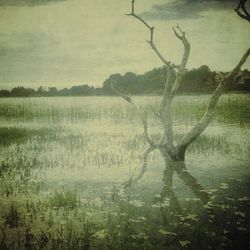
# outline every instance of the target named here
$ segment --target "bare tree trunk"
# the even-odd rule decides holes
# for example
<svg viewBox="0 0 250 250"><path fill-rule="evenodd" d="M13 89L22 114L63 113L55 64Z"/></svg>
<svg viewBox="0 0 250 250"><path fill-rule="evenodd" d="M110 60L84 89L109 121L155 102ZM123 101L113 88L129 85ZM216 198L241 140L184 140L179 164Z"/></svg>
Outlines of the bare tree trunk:
<svg viewBox="0 0 250 250"><path fill-rule="evenodd" d="M185 161L185 153L188 146L198 137L202 134L209 124L213 116L217 104L226 86L233 84L235 78L250 54L250 49L247 50L231 73L230 73L225 77L219 79L217 87L211 96L205 113L195 126L185 135L181 139L175 146L174 143L174 137L171 110L172 102L180 86L181 81L187 65L190 53L190 44L186 37L186 34L178 24L173 30L175 35L183 44L184 50L180 65L176 65L166 60L154 43L154 27L149 25L149 23L135 13L135 0L132 0L132 8L131 13L126 15L134 17L142 23L150 32L150 39L147 41L153 50L166 67L167 71L165 86L159 110L160 117L163 128L163 135L160 144L153 141L149 135L147 129L147 121L145 115L142 115L142 118L144 129L145 138L152 147L164 148L170 158L176 161ZM113 90L126 100L136 106L133 102L130 96L123 95L112 86ZM245 10L245 0L242 0L237 9L242 8Z"/></svg>
<svg viewBox="0 0 250 250"><path fill-rule="evenodd" d="M243 65L246 61L250 54L250 48L249 48L242 57L239 62L233 70L232 72L227 75L224 79L220 80L220 81L217 87L210 98L210 100L207 106L207 108L204 114L197 124L182 138L177 146L177 150L180 154L184 154L184 159L185 157L185 152L187 148L195 139L201 135L208 126L214 114L215 110L215 108L226 86L233 84L235 78Z"/></svg>
<svg viewBox="0 0 250 250"><path fill-rule="evenodd" d="M150 38L147 42L159 58L164 64L167 70L166 81L159 109L159 115L163 129L162 137L160 143L153 140L149 135L146 116L136 105L133 101L131 97L121 93L115 89L111 82L111 86L115 92L136 108L142 120L144 131L144 135L146 140L150 146L150 149L144 154L144 164L141 175L138 179L142 177L147 165L147 158L149 153L154 149L159 149L164 159L166 166L164 176L165 184L162 192L162 196L167 195L171 198L173 204L178 207L176 198L171 187L173 172L176 171L178 175L183 181L203 203L208 203L209 197L203 188L187 170L185 164L185 156L186 150L190 144L198 138L205 130L208 126L214 114L216 106L223 92L226 87L233 84L235 78L246 61L250 54L250 48L246 51L234 69L224 77L218 78L217 86L211 96L204 114L194 127L175 144L174 138L171 109L173 100L180 86L181 81L186 69L190 53L190 44L186 37L186 35L179 25L173 27L174 35L182 42L184 50L180 65L176 65L165 59L154 42L154 27L149 25L149 23L135 13L135 0L132 0L132 8L131 13L126 15L133 17L142 23L149 31ZM241 16L240 10L241 8L246 19L250 17L245 8L245 4L246 0L241 0L239 5L235 11ZM169 162L171 162L171 167L169 167ZM167 178L167 172L169 176Z"/></svg>

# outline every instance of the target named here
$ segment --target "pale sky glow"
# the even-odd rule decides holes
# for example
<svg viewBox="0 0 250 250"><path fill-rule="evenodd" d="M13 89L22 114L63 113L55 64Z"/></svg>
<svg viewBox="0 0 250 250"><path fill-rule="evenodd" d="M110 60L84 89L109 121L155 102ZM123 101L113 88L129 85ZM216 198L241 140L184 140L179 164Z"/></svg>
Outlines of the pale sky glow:
<svg viewBox="0 0 250 250"><path fill-rule="evenodd" d="M0 88L10 88L20 85L36 88L40 86L54 86L58 88L69 87L73 85L87 84L99 87L109 75L115 73L124 73L128 71L141 73L163 65L145 42L148 38L148 32L141 23L131 17L126 17L124 13L130 12L130 0L69 0L48 4L32 6L0 6ZM161 19L148 21L156 27L155 36L155 42L167 59L179 63L182 51L182 46L172 33L172 26L178 22L184 29L191 44L191 53L188 68L198 67L204 64L208 65L211 69L228 71L233 68L250 44L250 28L249 23L239 18L233 10L226 9L219 11L210 10L202 13L205 17L197 19L167 20ZM136 7L139 13L149 11L154 4L164 4L168 0L137 0ZM250 59L244 67L250 69Z"/></svg>

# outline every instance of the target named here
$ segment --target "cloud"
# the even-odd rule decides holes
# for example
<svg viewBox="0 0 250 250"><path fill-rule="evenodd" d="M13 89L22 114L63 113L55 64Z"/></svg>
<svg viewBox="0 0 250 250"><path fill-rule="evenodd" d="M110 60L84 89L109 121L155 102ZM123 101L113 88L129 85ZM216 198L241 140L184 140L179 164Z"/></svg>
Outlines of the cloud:
<svg viewBox="0 0 250 250"><path fill-rule="evenodd" d="M53 53L46 53L48 47L53 49L57 45L54 45L55 41L50 37L43 33L33 33L11 32L5 33L0 31L0 86L2 82L21 81L34 80L37 73L39 73L39 65L41 62L47 65L49 60L46 55L53 56Z"/></svg>
<svg viewBox="0 0 250 250"><path fill-rule="evenodd" d="M154 5L151 10L143 13L143 16L152 19L177 20L175 19L195 19L204 17L203 12L211 10L215 11L231 9L232 11L236 7L237 3L235 0L175 0L159 5Z"/></svg>
<svg viewBox="0 0 250 250"><path fill-rule="evenodd" d="M38 5L44 5L58 2L67 1L65 0L0 0L0 7L5 6L30 6L30 7Z"/></svg>

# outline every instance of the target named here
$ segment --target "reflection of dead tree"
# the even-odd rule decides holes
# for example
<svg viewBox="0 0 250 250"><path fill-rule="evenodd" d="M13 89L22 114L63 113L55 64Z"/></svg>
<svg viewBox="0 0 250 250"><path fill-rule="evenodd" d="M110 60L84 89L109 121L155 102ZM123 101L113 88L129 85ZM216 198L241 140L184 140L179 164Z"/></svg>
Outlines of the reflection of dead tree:
<svg viewBox="0 0 250 250"><path fill-rule="evenodd" d="M128 181L123 185L126 187L130 187L134 185L141 179L142 179L143 176L147 169L148 159L149 154L155 149L152 147L151 147L147 149L143 156L143 164L141 170L137 176L134 176L134 172Z"/></svg>
<svg viewBox="0 0 250 250"><path fill-rule="evenodd" d="M174 192L172 187L173 181L173 175L175 171L178 176L189 189L200 199L203 204L206 204L209 200L209 196L202 186L191 173L187 170L184 162L180 161L177 162L170 159L169 157L162 154L165 162L165 167L163 175L163 188L161 192L161 196L160 200L163 201L167 196L170 202L170 206L174 209L172 210L181 211L181 209L176 196ZM147 171L148 159L149 154L157 148L150 147L144 154L143 159L143 165L140 172L135 176L135 174L132 174L131 178L125 183L125 187L130 187L136 184L140 180L142 179L146 171Z"/></svg>
<svg viewBox="0 0 250 250"><path fill-rule="evenodd" d="M247 0L240 0L238 5L236 9L235 10L236 13L242 18L250 22L250 14L247 10L245 6Z"/></svg>
<svg viewBox="0 0 250 250"><path fill-rule="evenodd" d="M179 213L181 213L181 207L175 194L173 190L173 180L174 168L170 165L169 165L165 167L163 174L163 182L164 184L161 193L161 201L165 201L163 200L167 198L169 199L169 204L170 210L175 211Z"/></svg>
<svg viewBox="0 0 250 250"><path fill-rule="evenodd" d="M159 115L163 129L162 137L160 142L157 142L151 138L148 132L146 115L141 111L137 107L130 96L122 95L112 84L112 87L116 93L135 106L139 111L143 124L145 137L150 146L155 149L159 149L164 159L169 159L175 167L175 169L180 178L182 178L185 184L204 202L208 200L208 196L200 191L204 189L196 182L194 178L184 171L179 171L182 169L186 169L185 164L185 154L188 146L202 134L208 126L214 114L215 108L224 89L233 83L242 66L250 55L250 47L245 53L232 71L223 77L217 77L217 86L211 96L206 109L203 115L194 127L176 143L174 143L173 128L171 110L173 100L180 86L183 75L185 72L190 53L190 44L184 32L179 25L173 28L174 34L178 40L180 40L184 48L184 51L180 65L176 65L166 60L154 43L154 27L149 25L146 21L135 13L135 0L132 0L132 12L127 16L131 16L139 20L149 31L150 37L148 43L159 58L164 64L167 72L165 85L159 109Z"/></svg>

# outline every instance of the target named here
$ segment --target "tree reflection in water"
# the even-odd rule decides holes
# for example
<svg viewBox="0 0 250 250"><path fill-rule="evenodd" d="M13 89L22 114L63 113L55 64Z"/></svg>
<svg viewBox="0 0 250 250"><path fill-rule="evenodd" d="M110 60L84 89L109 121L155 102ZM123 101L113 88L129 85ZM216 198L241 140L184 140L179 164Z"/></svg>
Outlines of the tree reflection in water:
<svg viewBox="0 0 250 250"><path fill-rule="evenodd" d="M206 206L210 201L209 194L197 180L187 169L184 161L174 161L166 154L159 148L149 147L145 152L143 156L143 162L142 167L140 171L137 175L132 174L131 178L123 185L127 188L134 186L138 181L142 179L144 175L147 170L148 164L148 160L150 153L157 149L159 149L165 163L165 168L163 172L163 186L160 194L155 201L155 204L158 204L162 214L164 222L164 224L168 224L169 221L173 222L174 220L179 218L182 214L182 208L179 202L176 194L173 189L173 177L175 172L182 181L193 193L201 202L204 206L208 215L214 214L210 206ZM169 215L172 219L170 220Z"/></svg>

